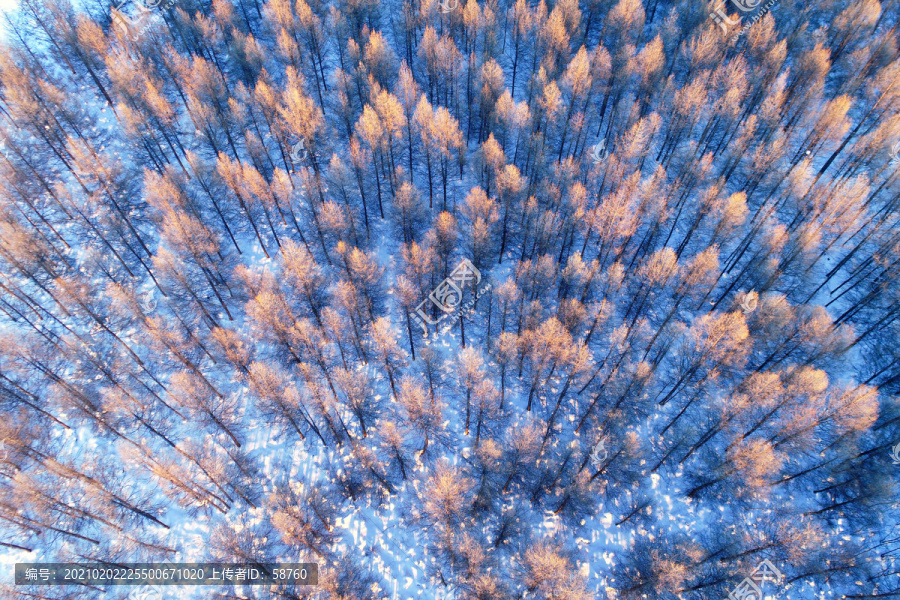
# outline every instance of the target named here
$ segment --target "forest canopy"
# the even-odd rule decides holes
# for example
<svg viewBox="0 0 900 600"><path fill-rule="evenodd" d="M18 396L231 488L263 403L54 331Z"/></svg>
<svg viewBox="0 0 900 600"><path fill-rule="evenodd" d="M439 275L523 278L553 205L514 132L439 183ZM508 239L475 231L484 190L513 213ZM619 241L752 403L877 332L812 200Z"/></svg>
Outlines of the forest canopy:
<svg viewBox="0 0 900 600"><path fill-rule="evenodd" d="M610 600L790 597L795 599L900 597L900 58L899 0L724 0L332 0L22 0L3 20L6 31L0 52L0 541L4 597L18 600L82 598ZM12 585L13 562L139 562L318 563L318 586L166 587Z"/></svg>

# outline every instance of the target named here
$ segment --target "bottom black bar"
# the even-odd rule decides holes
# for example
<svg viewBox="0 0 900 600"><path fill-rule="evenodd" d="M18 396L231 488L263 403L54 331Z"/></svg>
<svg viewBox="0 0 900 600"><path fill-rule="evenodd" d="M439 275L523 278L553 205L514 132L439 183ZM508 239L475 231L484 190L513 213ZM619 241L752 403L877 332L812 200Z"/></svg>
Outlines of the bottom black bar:
<svg viewBox="0 0 900 600"><path fill-rule="evenodd" d="M275 584L318 585L318 567L316 563L277 563L257 564L235 563L123 563L119 564L101 563L15 563L15 585L271 585Z"/></svg>

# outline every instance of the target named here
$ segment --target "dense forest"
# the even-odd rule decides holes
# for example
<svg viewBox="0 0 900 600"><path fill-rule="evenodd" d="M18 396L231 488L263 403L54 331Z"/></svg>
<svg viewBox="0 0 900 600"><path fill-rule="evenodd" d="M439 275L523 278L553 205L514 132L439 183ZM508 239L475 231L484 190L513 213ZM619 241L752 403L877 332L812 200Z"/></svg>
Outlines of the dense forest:
<svg viewBox="0 0 900 600"><path fill-rule="evenodd" d="M4 564L3 597L17 600L154 598L404 600L433 599L654 600L763 597L747 586L764 561L781 573L761 590L780 599L900 598L900 2L896 0L718 0L167 0L24 0L6 16L0 68L0 546ZM11 585L12 562L316 562L318 586L114 587Z"/></svg>

